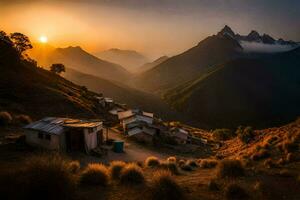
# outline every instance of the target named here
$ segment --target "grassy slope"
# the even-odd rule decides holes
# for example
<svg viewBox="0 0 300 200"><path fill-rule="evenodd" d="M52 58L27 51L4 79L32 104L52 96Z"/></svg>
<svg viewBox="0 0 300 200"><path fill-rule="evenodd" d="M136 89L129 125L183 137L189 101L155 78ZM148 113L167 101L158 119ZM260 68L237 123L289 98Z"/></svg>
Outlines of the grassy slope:
<svg viewBox="0 0 300 200"><path fill-rule="evenodd" d="M231 127L237 126L240 124L250 124L260 126L265 126L283 123L296 117L300 114L300 110L298 102L300 98L299 87L299 74L300 70L299 49L290 52L278 54L258 59L240 59L232 61L220 66L217 70L205 76L201 76L197 79L176 88L166 93L165 98L170 104L187 114L191 115L194 119L212 127L226 126Z"/></svg>

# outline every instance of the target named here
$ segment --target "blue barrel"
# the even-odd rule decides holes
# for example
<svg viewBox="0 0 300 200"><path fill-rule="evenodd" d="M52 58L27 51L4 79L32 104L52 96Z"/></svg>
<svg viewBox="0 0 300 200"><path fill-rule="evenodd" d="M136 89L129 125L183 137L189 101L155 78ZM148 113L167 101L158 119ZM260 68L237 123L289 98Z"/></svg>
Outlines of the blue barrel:
<svg viewBox="0 0 300 200"><path fill-rule="evenodd" d="M113 148L114 152L119 153L125 152L123 151L124 147L124 142L122 141L114 141L114 142Z"/></svg>

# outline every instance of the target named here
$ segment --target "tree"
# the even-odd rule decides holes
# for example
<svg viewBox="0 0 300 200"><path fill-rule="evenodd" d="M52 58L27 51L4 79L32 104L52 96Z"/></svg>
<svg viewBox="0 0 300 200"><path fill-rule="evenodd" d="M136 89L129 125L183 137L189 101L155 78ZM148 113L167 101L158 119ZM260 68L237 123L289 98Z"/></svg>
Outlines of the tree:
<svg viewBox="0 0 300 200"><path fill-rule="evenodd" d="M50 68L50 71L56 73L57 74L61 74L59 73L65 72L65 66L62 64L58 63L56 64L52 64Z"/></svg>
<svg viewBox="0 0 300 200"><path fill-rule="evenodd" d="M29 49L32 49L33 48L29 39L27 36L21 33L16 32L11 34L10 33L10 38L12 42L13 42L16 49L20 55L25 51Z"/></svg>

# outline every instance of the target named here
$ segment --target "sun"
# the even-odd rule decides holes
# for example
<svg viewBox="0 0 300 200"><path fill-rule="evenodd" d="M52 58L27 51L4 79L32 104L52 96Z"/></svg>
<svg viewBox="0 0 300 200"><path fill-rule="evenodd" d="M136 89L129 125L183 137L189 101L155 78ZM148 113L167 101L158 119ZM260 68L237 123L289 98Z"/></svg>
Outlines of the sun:
<svg viewBox="0 0 300 200"><path fill-rule="evenodd" d="M47 43L48 42L48 38L45 36L40 36L39 39L40 42L43 43Z"/></svg>

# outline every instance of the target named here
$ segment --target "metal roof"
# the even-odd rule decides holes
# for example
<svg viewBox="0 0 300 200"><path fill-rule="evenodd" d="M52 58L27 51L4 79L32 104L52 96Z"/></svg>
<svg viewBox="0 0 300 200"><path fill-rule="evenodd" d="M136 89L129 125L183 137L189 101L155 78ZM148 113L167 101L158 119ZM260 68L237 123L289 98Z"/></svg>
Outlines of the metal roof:
<svg viewBox="0 0 300 200"><path fill-rule="evenodd" d="M98 120L93 120L87 121L89 120L84 120L65 118L61 118L47 117L32 123L24 127L26 129L30 129L42 131L51 134L60 134L64 132L67 127L80 128L89 128L96 127L102 125L102 122Z"/></svg>

